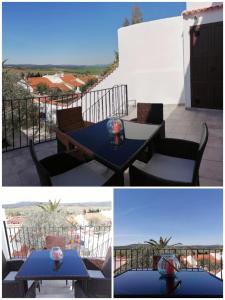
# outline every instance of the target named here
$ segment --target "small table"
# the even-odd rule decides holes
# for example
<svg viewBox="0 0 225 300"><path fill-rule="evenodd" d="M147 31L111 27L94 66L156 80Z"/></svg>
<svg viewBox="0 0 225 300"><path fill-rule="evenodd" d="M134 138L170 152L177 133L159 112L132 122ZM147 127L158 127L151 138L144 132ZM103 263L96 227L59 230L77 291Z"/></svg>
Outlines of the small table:
<svg viewBox="0 0 225 300"><path fill-rule="evenodd" d="M134 297L203 297L223 297L223 281L207 272L200 270L182 270L176 274L176 278L160 278L160 274L156 271L148 270L130 270L114 278L114 297L127 297L125 298Z"/></svg>
<svg viewBox="0 0 225 300"><path fill-rule="evenodd" d="M81 258L77 253L76 250L63 250L64 257L61 263L56 263L50 259L50 250L34 250L24 263L17 274L16 277L17 280L65 280L84 280L89 279L89 275L85 266Z"/></svg>
<svg viewBox="0 0 225 300"><path fill-rule="evenodd" d="M76 131L71 132L67 132L68 139L73 145L77 146L82 149L88 153L94 158L115 171L121 173L135 160L137 156L147 145L153 137L157 135L162 127L162 125L142 124L129 121L122 120L124 131L123 136L122 134L123 139L119 145L114 144L110 135L107 129L107 125L108 119L105 120L85 128L80 129Z"/></svg>

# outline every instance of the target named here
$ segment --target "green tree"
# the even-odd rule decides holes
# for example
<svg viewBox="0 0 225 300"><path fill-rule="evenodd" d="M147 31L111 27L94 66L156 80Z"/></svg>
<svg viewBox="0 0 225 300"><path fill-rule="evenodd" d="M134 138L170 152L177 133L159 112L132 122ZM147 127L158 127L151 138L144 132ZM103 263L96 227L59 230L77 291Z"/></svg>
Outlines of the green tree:
<svg viewBox="0 0 225 300"><path fill-rule="evenodd" d="M50 201L46 204L40 204L33 208L24 212L25 221L21 229L23 233L20 239L22 239L22 243L26 245L31 249L41 249L45 244L45 239L47 235L63 235L63 234L67 235L68 230L69 226L69 222L67 222L66 214L65 210L61 210L60 205L60 201L53 200L55 201L48 200Z"/></svg>
<svg viewBox="0 0 225 300"><path fill-rule="evenodd" d="M38 109L33 103L29 89L25 87L25 83L20 84L21 77L17 74L11 72L5 65L5 60L2 65L2 96L3 100L2 117L2 147L12 144L12 138L16 139L22 129L38 124Z"/></svg>
<svg viewBox="0 0 225 300"><path fill-rule="evenodd" d="M132 18L131 23L134 24L135 24L143 22L143 14L142 14L139 6L133 6L132 9Z"/></svg>
<svg viewBox="0 0 225 300"><path fill-rule="evenodd" d="M49 89L47 92L48 95L52 97L53 100L55 100L63 94L62 90L59 88L52 88L54 89Z"/></svg>
<svg viewBox="0 0 225 300"><path fill-rule="evenodd" d="M49 204L42 204L36 205L44 211L48 213L49 214L59 213L61 210L59 206L60 206L60 200L56 201L58 200L51 201L53 200L49 200L48 203Z"/></svg>
<svg viewBox="0 0 225 300"><path fill-rule="evenodd" d="M159 250L163 249L167 246L168 246L169 243L172 238L173 237L167 238L160 237L159 241L153 240L155 239L151 239L148 241L143 242L148 244L153 248ZM178 245L182 245L181 243L177 243L169 246L171 247L178 246Z"/></svg>
<svg viewBox="0 0 225 300"><path fill-rule="evenodd" d="M48 90L48 86L44 83L39 83L36 87L36 91L40 94L42 95L47 93L49 89Z"/></svg>
<svg viewBox="0 0 225 300"><path fill-rule="evenodd" d="M127 17L125 17L124 21L122 26L125 27L130 25L130 23Z"/></svg>
<svg viewBox="0 0 225 300"><path fill-rule="evenodd" d="M82 94L83 93L87 91L87 89L91 88L97 81L97 78L92 78L88 80L85 85L81 86L80 91L81 89Z"/></svg>
<svg viewBox="0 0 225 300"><path fill-rule="evenodd" d="M117 65L119 64L119 54L118 50L114 50L114 64Z"/></svg>

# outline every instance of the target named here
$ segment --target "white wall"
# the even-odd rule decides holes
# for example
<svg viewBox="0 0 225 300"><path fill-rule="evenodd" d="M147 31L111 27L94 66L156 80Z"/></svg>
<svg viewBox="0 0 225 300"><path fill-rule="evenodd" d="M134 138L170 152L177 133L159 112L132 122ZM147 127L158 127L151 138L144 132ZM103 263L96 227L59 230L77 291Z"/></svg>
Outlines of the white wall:
<svg viewBox="0 0 225 300"><path fill-rule="evenodd" d="M223 9L215 9L204 13L198 13L194 15L177 17L157 20L129 26L118 29L118 38L120 61L119 68L101 83L96 86L94 90L109 88L118 84L128 84L128 99L143 102L161 102L165 104L181 104L185 103L186 107L191 107L190 67L190 40L189 31L191 26L196 25L217 22L223 20ZM222 2L189 2L187 5L187 10L213 6L220 4ZM197 20L193 19L197 15Z"/></svg>
<svg viewBox="0 0 225 300"><path fill-rule="evenodd" d="M121 28L118 31L118 37L120 61L120 67L94 89L95 90L111 87L118 84L128 84L128 96L129 100L135 100L141 102L184 103L183 84L184 86L183 73L183 60L182 37L182 17L170 18L152 21Z"/></svg>
<svg viewBox="0 0 225 300"><path fill-rule="evenodd" d="M182 37L182 17L170 18L147 22L118 29L119 50L120 60L120 70L125 82L125 77L128 85L128 94L130 99L134 99L138 101L149 102L180 103L184 103L183 90L183 60Z"/></svg>
<svg viewBox="0 0 225 300"><path fill-rule="evenodd" d="M107 77L100 82L96 87L91 90L93 91L100 90L113 87L115 85L119 85L124 84L121 74L120 70L121 69L117 68Z"/></svg>
<svg viewBox="0 0 225 300"><path fill-rule="evenodd" d="M212 23L216 22L223 21L223 9L215 9L211 10L207 11L209 12L201 13L197 13L193 15L185 17L183 22L184 22L183 26L184 30L184 42L183 40L184 46L184 74L185 82L184 87L185 91L186 107L189 108L191 107L191 94L190 73L190 37L189 30L190 32L190 27L196 25ZM210 7L208 6L203 6L206 7ZM195 18L193 17L197 17L197 19Z"/></svg>
<svg viewBox="0 0 225 300"><path fill-rule="evenodd" d="M2 226L2 250L6 259L9 259L10 258L7 244L6 236L4 228L4 226ZM6 221L6 218L5 209L2 209L2 221Z"/></svg>

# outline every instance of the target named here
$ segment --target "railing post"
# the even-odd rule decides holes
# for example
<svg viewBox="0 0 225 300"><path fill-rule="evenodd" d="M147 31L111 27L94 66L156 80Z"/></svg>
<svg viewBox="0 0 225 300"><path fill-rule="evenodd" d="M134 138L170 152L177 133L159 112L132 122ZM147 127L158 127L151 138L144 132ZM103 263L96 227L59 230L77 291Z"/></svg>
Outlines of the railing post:
<svg viewBox="0 0 225 300"><path fill-rule="evenodd" d="M5 234L7 244L8 252L11 260L11 257L12 259L11 253L9 241L8 236L7 230L6 221L3 221L4 228Z"/></svg>
<svg viewBox="0 0 225 300"><path fill-rule="evenodd" d="M128 115L128 94L127 85L125 85L125 91L126 105L126 115Z"/></svg>

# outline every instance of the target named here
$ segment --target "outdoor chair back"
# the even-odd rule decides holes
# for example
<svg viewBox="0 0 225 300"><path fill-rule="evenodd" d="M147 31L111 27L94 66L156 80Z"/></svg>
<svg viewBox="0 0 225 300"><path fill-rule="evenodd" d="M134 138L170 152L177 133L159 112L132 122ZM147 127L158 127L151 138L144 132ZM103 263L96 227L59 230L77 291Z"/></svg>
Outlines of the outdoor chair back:
<svg viewBox="0 0 225 300"><path fill-rule="evenodd" d="M111 278L112 270L111 272L112 263L111 256L112 258L111 248L110 246L107 252L105 260L102 266L102 270L101 268L103 275L107 278Z"/></svg>
<svg viewBox="0 0 225 300"><path fill-rule="evenodd" d="M163 104L161 103L137 103L137 121L138 123L142 123L161 124L163 121Z"/></svg>
<svg viewBox="0 0 225 300"><path fill-rule="evenodd" d="M172 138L162 138L155 143L154 152L148 162L144 162L136 160L130 168L130 185L141 186L199 186L199 169L202 158L208 139L208 129L206 123L203 123L202 128L201 138L199 143L191 141Z"/></svg>
<svg viewBox="0 0 225 300"><path fill-rule="evenodd" d="M194 174L194 178L197 178L198 176L200 165L205 148L208 140L208 128L206 123L203 123L202 128L201 136L199 145L196 160Z"/></svg>
<svg viewBox="0 0 225 300"><path fill-rule="evenodd" d="M26 281L16 280L16 275L19 270L23 264L23 260L9 260L7 261L4 255L3 250L2 252L2 298L35 298L36 296L36 283L33 281L29 281L29 283Z"/></svg>
<svg viewBox="0 0 225 300"><path fill-rule="evenodd" d="M67 109L57 110L57 117L58 127L61 131L66 132L76 130L85 126L84 121L82 115L82 107L78 106L80 107L69 108Z"/></svg>
<svg viewBox="0 0 225 300"><path fill-rule="evenodd" d="M46 244L46 248L49 249L53 248L51 247L55 247L57 246L61 248L61 249L65 249L66 248L66 244L65 237L61 236L46 236L45 240Z"/></svg>

